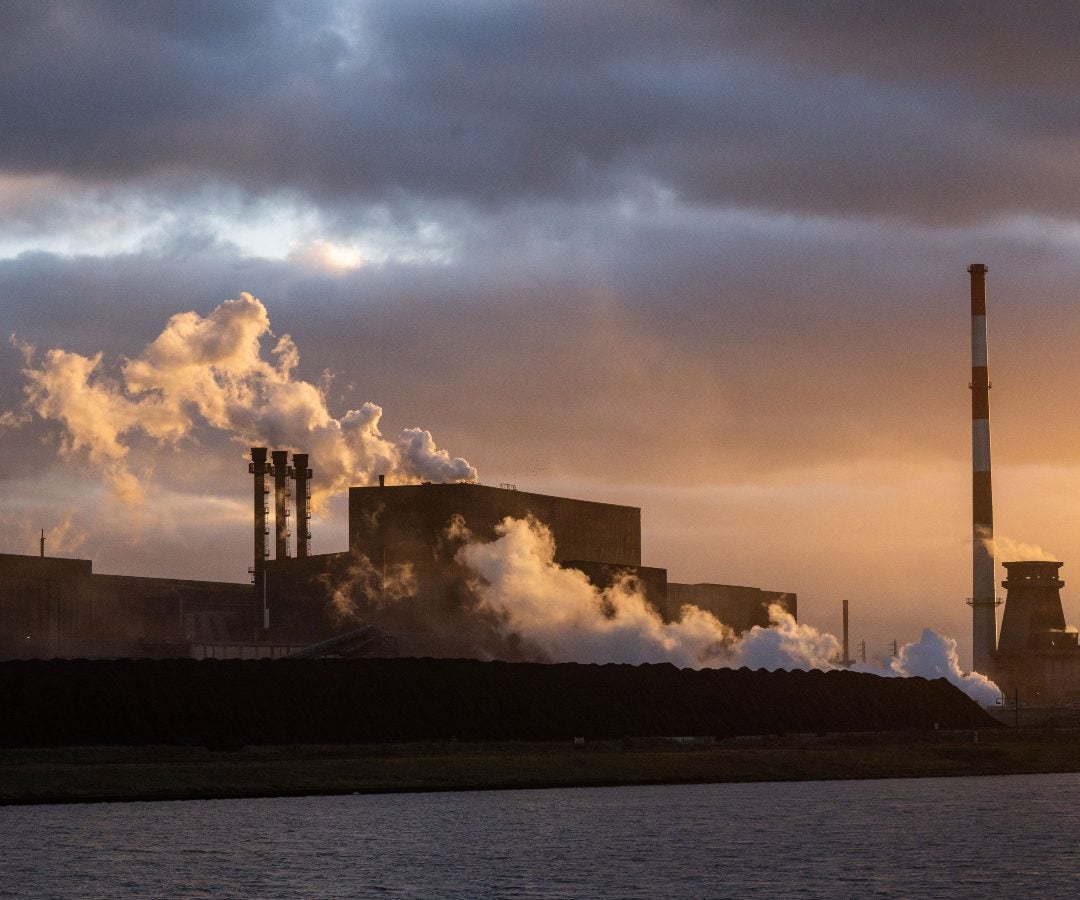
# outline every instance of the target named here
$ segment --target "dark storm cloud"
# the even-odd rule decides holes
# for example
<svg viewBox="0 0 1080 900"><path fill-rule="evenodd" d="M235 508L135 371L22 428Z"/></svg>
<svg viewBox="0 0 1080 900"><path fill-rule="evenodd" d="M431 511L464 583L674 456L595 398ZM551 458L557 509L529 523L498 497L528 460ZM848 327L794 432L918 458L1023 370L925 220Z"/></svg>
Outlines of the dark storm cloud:
<svg viewBox="0 0 1080 900"><path fill-rule="evenodd" d="M145 186L207 177L257 193L300 190L328 205L443 197L485 206L619 194L644 180L668 186L686 201L847 215L895 215L940 222L1021 210L1065 213L1080 199L1080 181L1066 155L1075 131L1076 22L1060 4L944 3L659 3L402 3L152 3L10 4L0 71L0 167L14 173L57 172L89 180L137 179Z"/></svg>
<svg viewBox="0 0 1080 900"><path fill-rule="evenodd" d="M1007 96L1035 88L1066 94L1080 75L1080 58L1076 53L1080 24L1070 5L1052 2L1015 3L1010 0L916 0L899 4L888 0L838 0L801 4L775 0L720 4L731 30L743 45L802 69L852 73L864 77L906 84L958 83L975 93L999 95L1004 88Z"/></svg>

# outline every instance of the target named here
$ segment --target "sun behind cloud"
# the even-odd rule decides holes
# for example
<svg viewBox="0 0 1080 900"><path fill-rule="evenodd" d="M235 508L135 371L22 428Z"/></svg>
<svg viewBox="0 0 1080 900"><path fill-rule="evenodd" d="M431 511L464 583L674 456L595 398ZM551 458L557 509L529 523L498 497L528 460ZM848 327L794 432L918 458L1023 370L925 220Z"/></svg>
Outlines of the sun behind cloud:
<svg viewBox="0 0 1080 900"><path fill-rule="evenodd" d="M364 265L365 261L359 250L352 245L337 243L322 239L306 241L294 241L291 246L287 258L291 262L303 266L336 274L342 274L356 270Z"/></svg>

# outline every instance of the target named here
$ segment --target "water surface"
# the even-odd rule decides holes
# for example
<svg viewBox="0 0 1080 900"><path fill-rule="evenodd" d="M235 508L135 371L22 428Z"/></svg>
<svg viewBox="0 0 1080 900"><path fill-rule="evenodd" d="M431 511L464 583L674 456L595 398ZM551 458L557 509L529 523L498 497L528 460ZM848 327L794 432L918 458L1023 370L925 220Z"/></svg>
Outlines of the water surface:
<svg viewBox="0 0 1080 900"><path fill-rule="evenodd" d="M1080 774L967 778L642 787L10 807L0 807L0 897L672 897L1009 897L1034 892L1045 898L1080 895L1077 835Z"/></svg>

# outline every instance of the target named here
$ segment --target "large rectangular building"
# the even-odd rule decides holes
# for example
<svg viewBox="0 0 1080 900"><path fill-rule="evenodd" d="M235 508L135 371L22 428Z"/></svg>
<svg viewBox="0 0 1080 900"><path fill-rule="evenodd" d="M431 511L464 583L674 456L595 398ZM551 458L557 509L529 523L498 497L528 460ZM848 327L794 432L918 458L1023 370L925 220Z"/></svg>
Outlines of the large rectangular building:
<svg viewBox="0 0 1080 900"><path fill-rule="evenodd" d="M549 527L555 537L555 560L586 560L631 567L641 565L641 517L640 508L559 497L466 483L427 484L380 487L354 487L349 490L349 550L367 557L376 566L408 560L423 563L446 542L445 536L452 519L458 516L478 539L488 542L496 537L496 526L506 517L523 518L531 515Z"/></svg>
<svg viewBox="0 0 1080 900"><path fill-rule="evenodd" d="M244 584L93 574L91 560L0 554L0 659L78 657L189 656L191 642L250 640L254 632L251 619L252 586Z"/></svg>

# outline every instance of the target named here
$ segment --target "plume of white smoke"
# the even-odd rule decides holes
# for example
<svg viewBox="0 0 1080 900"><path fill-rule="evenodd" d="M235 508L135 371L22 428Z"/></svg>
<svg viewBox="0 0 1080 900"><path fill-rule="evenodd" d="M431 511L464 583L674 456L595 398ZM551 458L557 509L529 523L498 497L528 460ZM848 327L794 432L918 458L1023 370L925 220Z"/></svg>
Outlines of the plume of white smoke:
<svg viewBox="0 0 1080 900"><path fill-rule="evenodd" d="M995 556L999 561L1059 561L1058 557L1038 545L1015 540L1009 537L1000 534L991 536L990 530L980 526L976 532L976 537L990 554Z"/></svg>
<svg viewBox="0 0 1080 900"><path fill-rule="evenodd" d="M801 625L779 607L773 607L774 628L756 628L740 637L709 613L691 605L683 606L679 620L666 623L647 600L638 581L631 577L617 578L611 586L602 589L592 585L582 571L558 566L554 560L555 544L550 530L537 520L505 518L497 528L497 540L485 543L469 539L458 552L458 560L476 575L473 586L480 605L495 613L506 633L515 633L541 649L553 661L646 663L671 662L679 666L744 665L767 668L811 668L824 663L836 652L836 639Z"/></svg>
<svg viewBox="0 0 1080 900"><path fill-rule="evenodd" d="M832 635L799 623L781 605L769 606L770 628L756 626L739 636L709 613L687 604L676 622L665 622L646 598L638 581L630 576L617 579L609 588L596 588L580 570L560 567L554 560L555 546L550 529L533 518L517 519L506 517L496 529L497 539L487 542L476 541L459 520L451 524L449 537L466 540L456 557L473 575L472 588L481 607L491 612L505 636L515 634L541 649L551 661L647 663L668 661L683 667L724 666L773 669L838 669L839 641ZM904 645L888 669L860 666L858 670L886 676L916 676L947 679L981 704L992 704L1000 692L983 674L961 672L955 642L927 628L919 641Z"/></svg>
<svg viewBox="0 0 1080 900"><path fill-rule="evenodd" d="M891 659L888 673L872 669L876 674L893 674L904 677L920 676L929 679L944 678L959 688L970 697L985 706L993 705L1002 695L996 684L978 672L964 673L960 667L956 641L927 628L918 641L906 644L899 648L897 656Z"/></svg>
<svg viewBox="0 0 1080 900"><path fill-rule="evenodd" d="M265 306L246 292L223 303L205 317L189 311L172 316L161 333L136 358L125 360L111 376L105 369L101 353L89 356L52 348L37 362L33 348L24 346L25 411L62 425L61 453L82 456L104 471L115 494L128 501L139 500L140 487L129 460L133 439L140 433L164 445L191 438L200 422L222 431L242 446L263 445L308 451L319 467L319 479L313 486L315 503L351 484L383 473L395 480L472 481L477 473L468 462L437 448L428 430L407 428L393 441L380 433L381 407L368 402L336 419L329 411L321 388L292 376L299 362L299 351L289 335L281 335L265 357L262 342L273 335ZM19 416L9 415L0 424L19 425Z"/></svg>
<svg viewBox="0 0 1080 900"><path fill-rule="evenodd" d="M417 592L417 581L412 563L397 563L377 570L367 556L360 554L351 559L343 575L323 574L320 580L328 592L335 612L343 620L361 620L379 607L415 597Z"/></svg>
<svg viewBox="0 0 1080 900"><path fill-rule="evenodd" d="M811 626L797 623L794 617L777 603L769 606L770 627L754 626L742 635L731 649L731 664L757 669L832 669L839 654L840 644L833 635L819 631Z"/></svg>

